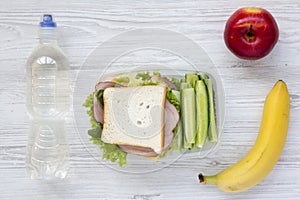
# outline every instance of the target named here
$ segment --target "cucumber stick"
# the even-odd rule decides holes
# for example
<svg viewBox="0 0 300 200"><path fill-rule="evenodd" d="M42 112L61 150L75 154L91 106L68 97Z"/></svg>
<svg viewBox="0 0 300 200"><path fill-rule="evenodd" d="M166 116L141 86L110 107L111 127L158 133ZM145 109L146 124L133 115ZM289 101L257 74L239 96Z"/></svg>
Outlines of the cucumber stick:
<svg viewBox="0 0 300 200"><path fill-rule="evenodd" d="M217 135L216 125L214 105L213 94L212 84L212 80L205 74L203 74L200 76L202 80L203 79L207 88L208 95L209 111L209 126L208 137L208 141L212 142L216 142L218 140Z"/></svg>
<svg viewBox="0 0 300 200"><path fill-rule="evenodd" d="M201 74L200 77L200 79L205 81L205 80L209 79L208 75L206 74Z"/></svg>
<svg viewBox="0 0 300 200"><path fill-rule="evenodd" d="M183 134L182 125L181 118L178 123L177 128L175 134L175 136L172 142L171 147L172 151L177 152L181 151L184 147L183 146L184 139L182 138L184 138ZM172 90L172 92L176 97L179 101L180 103L180 91L174 90ZM178 86L179 88L179 85Z"/></svg>
<svg viewBox="0 0 300 200"><path fill-rule="evenodd" d="M181 121L179 121L177 127L175 135L173 140L170 146L171 146L171 150L174 152L179 152L184 148L183 144L184 140L183 135L182 125Z"/></svg>
<svg viewBox="0 0 300 200"><path fill-rule="evenodd" d="M185 74L185 79L188 84L193 88L194 88L197 80L199 80L199 78L197 74Z"/></svg>
<svg viewBox="0 0 300 200"><path fill-rule="evenodd" d="M180 85L180 91L184 90L182 89L190 88L189 84L185 82L181 82Z"/></svg>
<svg viewBox="0 0 300 200"><path fill-rule="evenodd" d="M188 143L184 133L183 127L182 122L183 124L182 120L183 116L182 118L182 110L181 112L181 121L183 136L183 148L186 149L193 149L193 144ZM181 79L180 86L180 96L182 96L182 90L187 88L191 88L191 86L187 83L185 79ZM182 104L181 102L181 106L182 108Z"/></svg>
<svg viewBox="0 0 300 200"><path fill-rule="evenodd" d="M196 146L202 148L206 140L208 131L208 127L209 115L208 111L209 109L207 89L203 80L198 80L195 85L196 99L196 117L197 121L196 140Z"/></svg>
<svg viewBox="0 0 300 200"><path fill-rule="evenodd" d="M186 81L185 79L182 79L180 83L180 97L182 97L182 90L188 88L190 88L190 86ZM184 149L192 149L193 146L187 142L187 140L184 134L183 128L183 124L182 126L181 129L182 127L183 137L183 141ZM182 120L183 116L182 118L182 110L181 113L181 124L183 123ZM182 102L181 104L181 109L182 107Z"/></svg>
<svg viewBox="0 0 300 200"><path fill-rule="evenodd" d="M187 143L191 145L195 143L196 129L196 112L195 97L195 93L194 88L187 88L181 90L181 114L182 118L184 135ZM186 142L185 145L186 146L187 146Z"/></svg>

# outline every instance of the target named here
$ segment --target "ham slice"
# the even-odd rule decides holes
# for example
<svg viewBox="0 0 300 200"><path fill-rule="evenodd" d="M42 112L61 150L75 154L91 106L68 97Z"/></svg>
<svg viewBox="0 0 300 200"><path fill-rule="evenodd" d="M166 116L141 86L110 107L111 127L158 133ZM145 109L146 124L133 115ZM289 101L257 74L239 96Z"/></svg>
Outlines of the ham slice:
<svg viewBox="0 0 300 200"><path fill-rule="evenodd" d="M128 145L119 145L120 148L125 152L130 154L134 154L143 156L148 157L155 157L159 155L157 153L153 151L153 149L145 147L134 146Z"/></svg>
<svg viewBox="0 0 300 200"><path fill-rule="evenodd" d="M166 99L164 115L165 120L164 127L164 146L163 150L167 150L166 149L171 143L174 137L173 129L175 128L179 120L179 114L175 106L172 104L167 100ZM108 81L109 82L100 82L95 86L94 99L94 118L95 118L97 122L99 122L103 124L104 120L104 112L103 107L100 103L96 97L96 95L99 90L103 90L109 87L116 86L116 84L117 83ZM119 146L123 151L131 154L135 154L147 157L154 157L159 155L150 148L136 146L126 145L119 145Z"/></svg>
<svg viewBox="0 0 300 200"><path fill-rule="evenodd" d="M109 87L115 86L117 84L114 82L108 81L106 82L100 82L95 86L95 90L94 94L93 103L94 107L93 108L94 117L96 120L96 121L101 123L102 125L104 122L104 111L103 107L98 100L96 96L96 95L99 90L103 90Z"/></svg>
<svg viewBox="0 0 300 200"><path fill-rule="evenodd" d="M176 85L166 78L160 76L157 78L167 84L168 87L172 89L178 90L178 89Z"/></svg>

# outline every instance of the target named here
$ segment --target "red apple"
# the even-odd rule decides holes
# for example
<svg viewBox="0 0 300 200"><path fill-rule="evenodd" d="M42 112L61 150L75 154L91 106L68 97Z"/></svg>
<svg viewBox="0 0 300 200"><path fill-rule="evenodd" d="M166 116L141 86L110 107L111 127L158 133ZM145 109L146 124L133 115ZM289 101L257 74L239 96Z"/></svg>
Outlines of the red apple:
<svg viewBox="0 0 300 200"><path fill-rule="evenodd" d="M262 58L263 57L270 53L270 52L278 41L279 33L278 27L276 22L272 15L266 10L262 8L252 7L242 8L239 9L231 15L226 24L224 34L224 38L226 45L230 51L240 58L253 60Z"/></svg>

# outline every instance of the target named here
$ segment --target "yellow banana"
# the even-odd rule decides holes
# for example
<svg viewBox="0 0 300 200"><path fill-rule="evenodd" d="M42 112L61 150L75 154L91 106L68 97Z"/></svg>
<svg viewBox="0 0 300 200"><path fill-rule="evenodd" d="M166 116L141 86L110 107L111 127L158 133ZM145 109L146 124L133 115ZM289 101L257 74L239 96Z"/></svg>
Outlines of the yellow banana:
<svg viewBox="0 0 300 200"><path fill-rule="evenodd" d="M228 168L213 176L206 176L199 174L200 183L207 184L214 184L222 190L228 192L240 192L248 189L254 186L264 179L271 171L278 161L284 146L288 129L290 106L290 99L287 87L284 81L279 80L272 89L268 95L265 102L261 125L259 134L253 147L244 158L235 164Z"/></svg>

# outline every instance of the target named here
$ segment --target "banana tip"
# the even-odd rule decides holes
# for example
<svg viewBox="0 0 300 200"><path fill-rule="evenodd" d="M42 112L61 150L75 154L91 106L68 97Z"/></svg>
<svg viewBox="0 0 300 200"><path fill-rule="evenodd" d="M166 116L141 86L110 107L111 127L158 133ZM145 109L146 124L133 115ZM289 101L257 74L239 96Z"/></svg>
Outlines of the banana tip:
<svg viewBox="0 0 300 200"><path fill-rule="evenodd" d="M204 177L202 173L201 172L198 176L198 177L200 184L206 184Z"/></svg>

